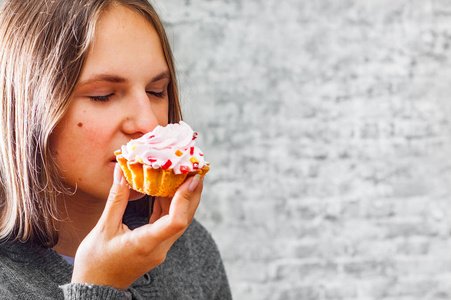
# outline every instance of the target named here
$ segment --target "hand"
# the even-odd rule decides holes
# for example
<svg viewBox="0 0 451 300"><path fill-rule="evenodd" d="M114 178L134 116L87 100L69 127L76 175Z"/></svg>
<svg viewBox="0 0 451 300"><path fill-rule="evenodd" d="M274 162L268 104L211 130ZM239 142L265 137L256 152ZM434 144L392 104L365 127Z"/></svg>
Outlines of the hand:
<svg viewBox="0 0 451 300"><path fill-rule="evenodd" d="M140 277L163 262L170 247L182 234L191 222L199 204L203 185L198 175L187 178L177 191L173 198L156 198L152 215L149 223L132 231L121 221L128 201L129 188L118 164L114 172L114 181L104 210L97 224L81 243L77 251L75 258L74 270L72 278L72 283L89 283L99 285L109 286L120 289L125 289Z"/></svg>

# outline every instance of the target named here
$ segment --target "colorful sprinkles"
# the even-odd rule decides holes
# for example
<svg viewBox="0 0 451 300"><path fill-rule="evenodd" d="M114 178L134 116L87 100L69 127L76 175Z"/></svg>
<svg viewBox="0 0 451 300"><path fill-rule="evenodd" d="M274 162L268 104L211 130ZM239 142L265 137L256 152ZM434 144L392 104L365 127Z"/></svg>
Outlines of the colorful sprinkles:
<svg viewBox="0 0 451 300"><path fill-rule="evenodd" d="M180 166L180 170L182 174L186 174L190 172L190 168L186 166Z"/></svg>
<svg viewBox="0 0 451 300"><path fill-rule="evenodd" d="M164 170L165 170L169 168L172 164L171 160L169 160L162 166L160 167Z"/></svg>
<svg viewBox="0 0 451 300"><path fill-rule="evenodd" d="M141 145L141 144L145 145L147 142L143 140L136 142L132 142L127 145L127 152L136 151L135 155L133 159L138 163L147 164L155 168L160 168L164 170L172 168L178 168L174 172L185 174L189 173L194 170L198 170L200 165L200 161L203 161L203 153L194 146L194 140L196 140L198 136L198 132L193 132L192 137L192 142L182 147L175 149L170 146L166 148L169 151L162 155L150 154L144 154L147 152L146 147ZM152 134L147 136L150 144L156 143L157 145L160 141L160 138Z"/></svg>

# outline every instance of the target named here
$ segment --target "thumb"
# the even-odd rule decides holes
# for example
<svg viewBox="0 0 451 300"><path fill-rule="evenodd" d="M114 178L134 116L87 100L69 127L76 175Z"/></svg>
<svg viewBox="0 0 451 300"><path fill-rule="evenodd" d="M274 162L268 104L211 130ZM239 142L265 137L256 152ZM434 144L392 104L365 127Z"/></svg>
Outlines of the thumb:
<svg viewBox="0 0 451 300"><path fill-rule="evenodd" d="M169 214L172 217L173 221L191 222L193 216L199 204L200 200L200 196L202 189L202 182L198 174L185 181L185 182L177 191L173 199L170 207Z"/></svg>
<svg viewBox="0 0 451 300"><path fill-rule="evenodd" d="M191 176L179 187L170 203L168 214L163 213L155 217L152 223L145 225L134 230L134 234L140 236L139 240L147 241L147 243L151 243L151 239L155 240L155 239L162 243L164 241L170 241L170 243L174 243L177 238L183 233L191 222L194 216L196 210L199 204L202 190L202 182L199 175Z"/></svg>
<svg viewBox="0 0 451 300"><path fill-rule="evenodd" d="M116 163L114 171L114 181L112 186L106 203L105 208L99 221L99 223L105 224L118 225L122 223L122 219L127 205L130 191L128 185L120 167L118 163Z"/></svg>

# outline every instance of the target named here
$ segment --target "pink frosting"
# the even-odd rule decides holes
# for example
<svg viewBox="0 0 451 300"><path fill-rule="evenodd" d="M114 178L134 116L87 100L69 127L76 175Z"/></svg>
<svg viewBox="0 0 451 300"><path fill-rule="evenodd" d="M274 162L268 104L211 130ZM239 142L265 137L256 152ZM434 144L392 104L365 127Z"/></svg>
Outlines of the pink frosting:
<svg viewBox="0 0 451 300"><path fill-rule="evenodd" d="M194 144L197 137L197 133L193 131L189 125L182 121L180 123L168 124L166 127L158 126L152 131L137 139L133 139L121 147L122 156L130 162L137 161L150 166L156 169L160 168L167 169L173 169L174 173L179 174L194 171L209 163L204 160L203 154L199 148Z"/></svg>

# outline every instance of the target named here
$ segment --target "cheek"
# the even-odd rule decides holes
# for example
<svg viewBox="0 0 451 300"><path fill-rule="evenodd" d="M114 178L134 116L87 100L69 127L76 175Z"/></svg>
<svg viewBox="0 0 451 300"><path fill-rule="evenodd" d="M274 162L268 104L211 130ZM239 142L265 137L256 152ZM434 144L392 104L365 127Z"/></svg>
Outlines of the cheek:
<svg viewBox="0 0 451 300"><path fill-rule="evenodd" d="M81 185L84 182L89 182L94 178L98 178L99 174L105 173L105 164L108 160L108 154L106 149L109 149L109 140L103 133L101 126L94 126L97 124L89 124L89 122L78 121L66 125L64 129L56 133L55 140L56 161L59 167L65 182L71 186Z"/></svg>
<svg viewBox="0 0 451 300"><path fill-rule="evenodd" d="M56 130L54 138L54 149L59 161L65 164L70 163L75 163L82 159L88 160L96 154L103 147L108 139L104 136L105 128L99 124L82 121L74 121L72 122L67 122L63 127Z"/></svg>
<svg viewBox="0 0 451 300"><path fill-rule="evenodd" d="M99 124L87 122L78 122L76 126L73 127L73 138L71 142L74 148L79 149L77 150L83 152L87 155L93 156L98 152L105 148L110 140L110 136L107 128L103 124Z"/></svg>
<svg viewBox="0 0 451 300"><path fill-rule="evenodd" d="M161 103L156 104L152 104L152 110L154 113L157 119L158 125L164 126L168 124L168 115L169 107L168 100L164 101L159 102Z"/></svg>

